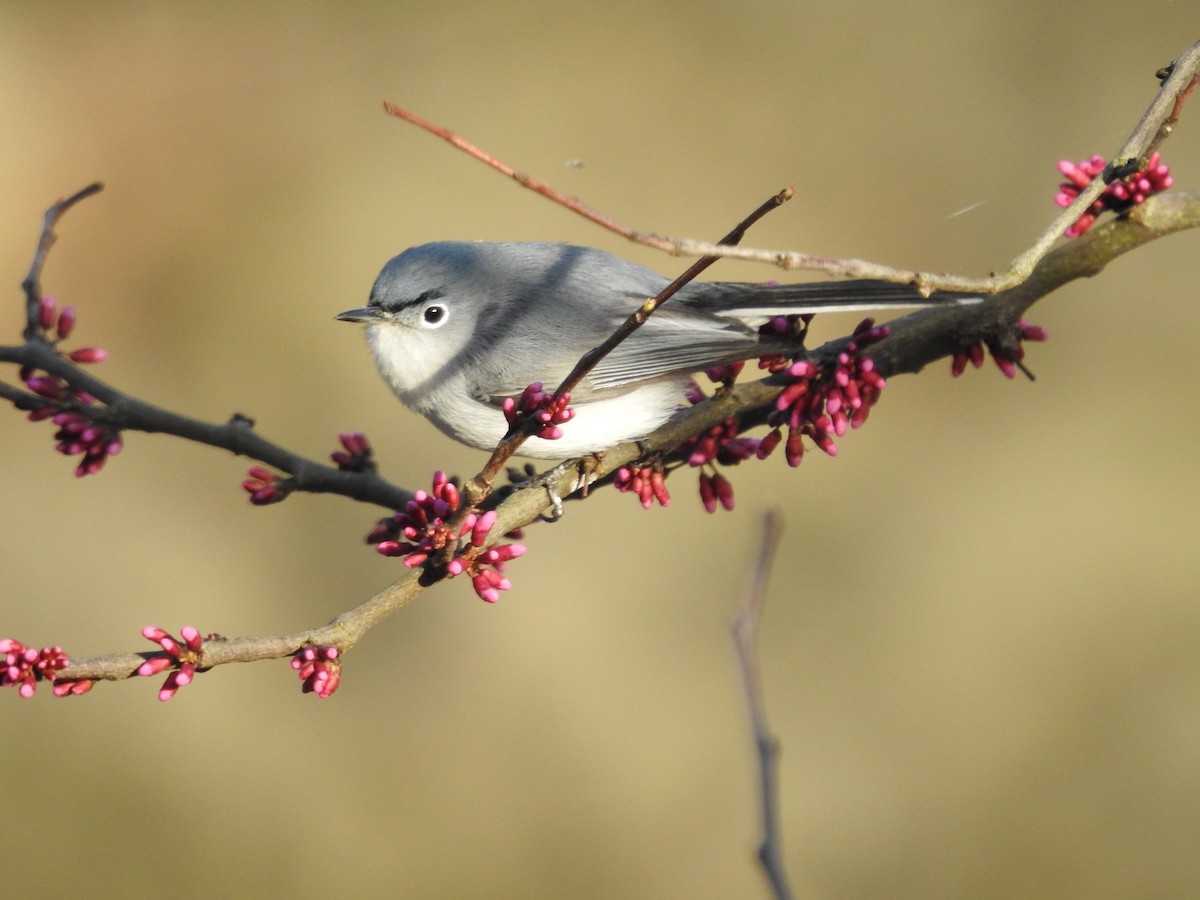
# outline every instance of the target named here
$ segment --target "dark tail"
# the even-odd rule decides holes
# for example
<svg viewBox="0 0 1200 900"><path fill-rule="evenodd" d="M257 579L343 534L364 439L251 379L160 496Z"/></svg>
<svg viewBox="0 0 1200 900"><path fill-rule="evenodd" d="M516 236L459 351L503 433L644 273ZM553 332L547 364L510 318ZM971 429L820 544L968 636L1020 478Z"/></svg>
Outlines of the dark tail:
<svg viewBox="0 0 1200 900"><path fill-rule="evenodd" d="M751 319L787 314L957 305L981 302L983 298L977 295L941 292L924 297L914 286L876 280L848 280L842 281L775 285L745 283L693 282L680 291L679 299L688 306L712 314Z"/></svg>

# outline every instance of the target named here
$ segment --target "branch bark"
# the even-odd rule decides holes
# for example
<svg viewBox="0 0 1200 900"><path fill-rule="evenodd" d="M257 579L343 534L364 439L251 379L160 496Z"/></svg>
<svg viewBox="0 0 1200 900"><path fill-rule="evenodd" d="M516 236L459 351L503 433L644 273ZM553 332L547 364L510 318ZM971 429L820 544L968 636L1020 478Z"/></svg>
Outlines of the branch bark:
<svg viewBox="0 0 1200 900"><path fill-rule="evenodd" d="M1151 241L1200 225L1200 191L1182 191L1159 196L1049 253L1044 251L1101 188L1095 182L999 279L958 279L890 269L854 260L833 260L658 238L641 242L671 251L764 260L786 267L800 266L860 277L879 277L921 284L931 289L996 291L996 295L980 305L923 310L892 322L890 336L870 347L869 355L883 376L914 372L973 343L1010 341L1016 323L1030 306L1068 281L1097 274L1112 260ZM368 472L345 472L297 456L255 434L250 419L236 415L226 424L206 423L144 403L95 378L58 354L52 344L37 333L41 270L60 216L70 206L100 189L96 184L48 209L30 274L24 282L27 316L24 344L0 348L0 361L45 371L96 397L104 406L80 407L95 423L119 429L171 434L252 458L291 474L296 490L332 492L393 509L402 508L414 495ZM491 533L499 535L530 523L550 506L550 493L567 497L649 454L667 454L683 442L736 415L744 428L764 421L780 389L777 379L735 385L678 416L642 442L613 447L588 467L558 466L542 486L492 498L498 517ZM353 647L370 628L417 596L445 573L414 568L371 599L321 627L291 634L206 641L197 667L288 656L303 646L326 643L343 650ZM1179 56L1135 131L1109 167L1112 173L1150 152L1172 131L1181 106L1197 82L1199 43ZM78 660L58 674L65 679L118 679L130 676L149 654L117 654ZM34 408L42 401L35 394L0 384L0 396L22 409ZM841 338L807 354L820 365L834 359L850 338ZM561 203L563 198L500 164L495 167ZM640 235L598 215L588 217L635 240Z"/></svg>

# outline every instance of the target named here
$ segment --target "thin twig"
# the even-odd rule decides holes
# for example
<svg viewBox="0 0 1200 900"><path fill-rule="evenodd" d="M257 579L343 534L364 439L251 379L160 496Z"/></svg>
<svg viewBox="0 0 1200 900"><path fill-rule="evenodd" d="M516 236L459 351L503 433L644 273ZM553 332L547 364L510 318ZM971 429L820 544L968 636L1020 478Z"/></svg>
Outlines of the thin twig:
<svg viewBox="0 0 1200 900"><path fill-rule="evenodd" d="M54 229L63 215L77 203L99 192L103 185L95 183L48 207L28 274L21 285L26 299L26 323L21 346L0 346L0 361L52 374L74 389L88 394L104 405L60 402L63 411L77 412L96 424L122 430L168 434L221 449L268 464L291 476L287 489L316 493L335 493L393 510L403 508L413 495L369 471L345 471L307 459L261 437L253 429L253 421L236 414L226 423L211 423L175 413L128 395L94 376L64 356L41 333L39 309L42 298L40 279L48 254L56 239ZM0 397L22 410L42 409L48 400L9 385L0 385Z"/></svg>
<svg viewBox="0 0 1200 900"><path fill-rule="evenodd" d="M696 262L653 297L647 298L643 305L626 319L607 339L584 355L555 391L554 398L559 399L573 390L600 361L641 326L656 310L679 290L721 257L707 256ZM464 516L486 496L500 470L536 429L537 423L533 416L518 421L496 447L484 468L467 487L466 502L460 514ZM771 211L792 198L794 191L789 187L771 197L735 226L722 240L723 244L736 245L750 227Z"/></svg>
<svg viewBox="0 0 1200 900"><path fill-rule="evenodd" d="M41 274L49 251L56 239L54 229L61 216L78 202L99 192L103 187L102 183L96 181L67 198L58 201L45 211L43 225L28 274L21 284L26 297L26 324L23 335L26 341L35 340L39 332L39 307L42 297L40 282Z"/></svg>
<svg viewBox="0 0 1200 900"><path fill-rule="evenodd" d="M872 347L872 358L888 376L915 371L954 350L947 348L948 335L973 341L993 336L1011 325L1035 301L1073 279L1095 275L1108 262L1148 242L1182 230L1200 228L1200 192L1174 192L1154 197L1125 219L1111 221L1056 249L1039 264L1032 277L1017 289L979 306L927 310L892 321L890 338ZM366 603L340 615L328 626L284 636L241 637L206 647L201 667L289 656L297 644L320 643L347 649L368 629L413 599L432 583L427 574L416 568L405 571L394 583ZM688 409L640 443L630 442L607 450L592 473L598 480L639 459L645 452L666 451L736 414L747 429L772 406L780 388L765 381L734 384L732 389ZM498 516L492 532L500 535L533 522L546 506L540 491L515 491L496 507ZM78 660L60 674L65 678L129 678L140 661L126 653ZM563 466L552 486L565 498L576 489L577 473ZM816 348L809 356L820 365L828 362L844 349L845 339Z"/></svg>
<svg viewBox="0 0 1200 900"><path fill-rule="evenodd" d="M1025 280L1053 244L1102 192L1106 184L1149 155L1170 133L1181 106L1192 91L1200 68L1200 42L1182 52L1164 72L1168 72L1155 98L1132 133L1101 175L1082 191L1072 204L1059 214L1020 256L1016 257L1004 272L981 278L903 269L853 258L834 258L781 250L745 248L723 243L713 244L685 238L672 238L636 231L529 176L518 173L515 169L446 129L433 124L396 105L385 102L386 111L440 137L534 191L627 239L675 255L724 257L770 264L787 270L806 269L844 277L877 279L911 284L928 293L939 291L978 293L994 293L1013 288Z"/></svg>
<svg viewBox="0 0 1200 900"><path fill-rule="evenodd" d="M769 728L757 649L757 638L769 575L782 530L782 515L777 511L770 511L763 517L763 533L756 558L750 570L746 586L730 627L744 690L759 767L759 792L762 834L758 857L776 897L785 900L792 896L783 862L778 803L778 768L779 746Z"/></svg>
<svg viewBox="0 0 1200 900"><path fill-rule="evenodd" d="M1008 332L1020 314L1037 300L1075 278L1095 276L1110 261L1144 244L1179 231L1200 227L1200 191L1175 191L1152 198L1121 218L1108 221L1042 258L1029 279L986 304L916 313L891 322L891 337L873 346L871 355L884 375L913 372L962 346ZM296 642L325 643L344 648L356 641L365 631L420 593L431 582L424 572L412 568L370 601L337 617L330 625L292 635L237 638L207 646L202 666L287 656ZM649 452L665 452L719 422L739 414L744 427L751 427L778 396L778 386L767 381L735 385L732 389L687 410L640 443L627 443L606 451L593 473L602 478ZM110 406L96 411L111 426L133 430L162 431L246 454L288 470L255 449L207 440L183 426L187 417L179 417L179 430L164 427L153 417L138 421L138 410L156 410L96 380L51 351L25 356L45 341L33 341L22 347L0 347L0 361L37 365L74 387L89 391ZM504 533L532 522L545 508L538 491L517 491L500 503L494 533ZM78 661L60 674L67 678L128 678L142 657L137 654L114 654ZM26 293L40 291L38 280L49 243L41 243L25 284ZM563 468L554 485L564 497L576 489L577 474ZM1180 58L1193 74L1172 103L1174 113L1193 84L1197 58L1186 55ZM845 344L835 340L809 354L818 364L835 356ZM1 397L23 409L31 395L14 387L0 392ZM95 191L90 188L58 206L54 221L70 204ZM362 484L365 474L333 473ZM230 427L195 423L201 429ZM237 426L248 436L253 434L244 424ZM358 498L381 502L376 496ZM392 509L404 504L387 502Z"/></svg>
<svg viewBox="0 0 1200 900"><path fill-rule="evenodd" d="M672 243L669 239L635 231L578 200L561 193L546 183L518 171L510 165L446 128L435 124L398 105L385 101L383 107L388 114L413 124L442 139L476 159L516 181L522 186L539 194L606 229L630 240L668 252L672 252Z"/></svg>

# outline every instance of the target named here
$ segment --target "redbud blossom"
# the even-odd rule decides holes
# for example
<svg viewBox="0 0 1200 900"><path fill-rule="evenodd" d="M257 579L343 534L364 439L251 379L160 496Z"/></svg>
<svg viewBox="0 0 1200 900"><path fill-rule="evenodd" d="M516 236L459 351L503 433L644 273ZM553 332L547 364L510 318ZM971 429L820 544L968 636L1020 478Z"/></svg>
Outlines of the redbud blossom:
<svg viewBox="0 0 1200 900"><path fill-rule="evenodd" d="M62 311L58 318L56 326L57 335L60 340L68 338L73 330L77 319L75 308L72 306L67 306Z"/></svg>
<svg viewBox="0 0 1200 900"><path fill-rule="evenodd" d="M497 545L483 549L498 515L493 511L466 514L456 532L449 524L460 504L458 488L439 470L434 476L431 492L417 491L403 510L376 525L368 537L382 555L403 557L405 566L410 568L423 565L453 546L455 552L443 569L449 578L468 573L478 596L490 603L498 599L497 591L510 589L512 583L499 575L508 561L523 554L527 548L519 544Z"/></svg>
<svg viewBox="0 0 1200 900"><path fill-rule="evenodd" d="M987 351L1003 374L1009 378L1015 377L1018 366L1025 356L1024 341L1043 342L1048 339L1048 332L1040 326L1031 325L1021 318L1008 341L987 341ZM965 372L968 362L976 368L982 367L985 357L983 343L976 343L963 348L954 354L951 365L951 375L956 378Z"/></svg>
<svg viewBox="0 0 1200 900"><path fill-rule="evenodd" d="M13 638L2 638L0 644L0 687L17 687L18 695L24 699L31 698L35 693L37 681L47 680L53 683L57 672L70 664L67 656L59 646L45 647L40 650L26 646ZM91 683L87 682L86 686L72 692L83 693L90 689ZM56 697L64 695L55 688ZM64 684L83 684L83 681Z"/></svg>
<svg viewBox="0 0 1200 900"><path fill-rule="evenodd" d="M291 667L297 671L302 683L302 693L313 693L320 699L327 698L336 691L340 683L341 665L338 648L328 645L305 647L295 653L291 661Z"/></svg>
<svg viewBox="0 0 1200 900"><path fill-rule="evenodd" d="M253 466L248 471L248 477L242 483L243 489L250 494L250 502L255 505L266 505L280 501L286 498L290 492L289 483L285 481L281 481L279 476L269 470L259 466Z"/></svg>
<svg viewBox="0 0 1200 900"><path fill-rule="evenodd" d="M343 432L338 435L339 441L344 449L331 453L331 459L339 469L347 471L366 471L374 468L373 458L373 450L367 437L362 432Z"/></svg>
<svg viewBox="0 0 1200 900"><path fill-rule="evenodd" d="M82 390L70 387L65 380L47 373L41 373L29 367L22 367L19 376L29 390L48 401L45 405L31 411L27 417L31 422L52 419L59 429L55 436L57 451L66 455L83 455L74 473L79 477L99 472L109 457L118 454L123 446L120 432L115 427L94 422L87 408L96 405L96 398ZM59 341L73 333L77 319L75 309L69 306L56 315L56 303L52 297L43 297L38 306L38 324L47 340L46 332L56 328ZM99 363L107 359L108 353L100 348L79 348L64 355L75 364Z"/></svg>
<svg viewBox="0 0 1200 900"><path fill-rule="evenodd" d="M670 503L670 495L665 482L666 474L660 465L639 467L635 466L625 466L618 469L614 476L613 486L622 493L631 492L638 496L643 508L648 509L656 502L665 507Z"/></svg>
<svg viewBox="0 0 1200 900"><path fill-rule="evenodd" d="M789 429L784 451L788 464L796 467L803 458L803 437L807 436L817 447L832 456L838 452L833 438L844 436L849 429L861 427L886 384L871 358L861 355L862 350L884 339L889 332L887 326L875 326L873 319L867 318L856 328L852 339L838 356L834 365L824 371L810 360L799 360L786 369L786 375L794 380L780 392L767 423L775 427L765 452L761 444L758 451L761 459L782 440L782 427Z"/></svg>
<svg viewBox="0 0 1200 900"><path fill-rule="evenodd" d="M570 393L565 393L556 400L553 393L544 392L542 383L534 382L527 387L518 398L506 397L501 406L506 419L510 425L527 417L533 417L540 425L533 435L546 440L554 440L562 437L562 429L556 426L566 423L574 417L574 410L569 407Z"/></svg>
<svg viewBox="0 0 1200 900"><path fill-rule="evenodd" d="M142 629L142 635L160 646L165 655L151 657L135 672L140 676L153 676L173 666L158 695L159 701L169 701L179 689L192 681L202 650L203 639L197 629L187 625L181 629L182 644L164 630L155 626L147 626Z"/></svg>
<svg viewBox="0 0 1200 900"><path fill-rule="evenodd" d="M1174 183L1168 165L1160 163L1160 154L1156 151L1148 159L1143 169L1109 184L1073 225L1064 232L1065 236L1069 238L1086 233L1103 212L1108 211L1120 214L1144 202L1149 196L1167 190ZM1058 162L1058 169L1068 180L1060 185L1054 201L1062 207L1070 206L1085 188L1108 167L1106 161L1102 156L1095 155L1076 164L1066 159Z"/></svg>

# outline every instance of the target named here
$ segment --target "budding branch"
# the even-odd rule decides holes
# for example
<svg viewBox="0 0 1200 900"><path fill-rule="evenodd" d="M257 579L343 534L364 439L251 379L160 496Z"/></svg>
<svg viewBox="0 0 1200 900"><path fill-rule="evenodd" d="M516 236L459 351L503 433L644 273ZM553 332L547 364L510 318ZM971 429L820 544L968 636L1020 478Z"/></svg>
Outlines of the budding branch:
<svg viewBox="0 0 1200 900"><path fill-rule="evenodd" d="M1049 247L1104 188L1104 178L1121 171L1130 160L1142 160L1171 133L1183 103L1198 82L1199 43L1181 54L1164 75L1162 86L1136 128L1102 176L1090 185L1001 276L978 279L901 270L852 259L834 260L802 254L735 247L743 227L715 245L638 233L504 164L447 131L389 103L386 110L440 136L540 194L625 237L676 254L702 255L701 268L719 257L759 260L787 268L808 268L846 276L877 278L916 284L928 290L979 291L997 295L976 306L923 310L893 321L889 337L870 347L870 357L883 375L910 373L977 343L1004 344L1025 310L1066 282L1098 273L1112 260L1151 241L1200 225L1200 191L1178 191L1161 195L1049 252ZM38 329L42 270L60 218L71 206L101 189L97 183L48 209L24 289L27 318L23 344L0 346L0 361L45 372L100 402L73 406L72 411L112 429L168 434L212 446L270 465L290 476L290 490L336 493L393 510L403 508L414 495L369 471L346 472L305 458L258 436L250 419L236 414L223 424L205 422L148 404L99 380L59 353ZM205 640L196 668L201 670L225 663L287 657L305 646L328 645L344 650L354 646L369 629L420 594L437 576L415 567L371 599L321 627L286 635ZM781 390L778 379L736 384L679 415L643 441L610 448L595 463L589 479L600 480L649 453L663 454L735 415L745 429L762 422ZM548 502L543 490L518 490L494 497L497 535L528 524L545 511ZM57 675L63 679L121 679L131 676L150 654L127 653L75 660ZM0 396L20 409L37 410L46 400L35 393L0 382ZM551 486L564 497L579 489L579 476L567 466L559 468ZM809 352L808 358L820 366L835 360L850 338L842 338ZM600 353L638 325L628 323L595 352ZM758 211L757 216L786 199L779 195ZM666 299L667 292L650 302L647 312ZM576 373L586 373L586 356ZM691 269L679 283L696 275Z"/></svg>

